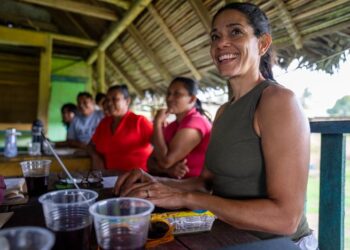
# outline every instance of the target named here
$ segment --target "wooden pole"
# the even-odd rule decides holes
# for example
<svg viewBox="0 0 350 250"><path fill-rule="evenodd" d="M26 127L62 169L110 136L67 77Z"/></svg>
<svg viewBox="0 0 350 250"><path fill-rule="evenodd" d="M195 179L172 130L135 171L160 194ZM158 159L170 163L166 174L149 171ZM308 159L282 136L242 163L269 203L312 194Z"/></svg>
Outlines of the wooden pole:
<svg viewBox="0 0 350 250"><path fill-rule="evenodd" d="M50 96L51 74L52 51L52 36L47 36L46 46L41 50L40 57L40 67L39 86L38 97L37 117L43 122L46 129L48 128L48 111Z"/></svg>
<svg viewBox="0 0 350 250"><path fill-rule="evenodd" d="M98 50L105 51L111 43L113 43L118 36L134 21L137 17L147 6L151 1L152 0L137 0L131 7L129 11L126 14L121 20L120 22L114 24L114 26L111 30L105 37L100 44L99 44L97 49L95 49L89 57L87 61L87 63L91 65L97 58Z"/></svg>
<svg viewBox="0 0 350 250"><path fill-rule="evenodd" d="M106 93L105 73L105 52L103 51L98 51L97 67L98 79L98 87L97 85L98 92Z"/></svg>

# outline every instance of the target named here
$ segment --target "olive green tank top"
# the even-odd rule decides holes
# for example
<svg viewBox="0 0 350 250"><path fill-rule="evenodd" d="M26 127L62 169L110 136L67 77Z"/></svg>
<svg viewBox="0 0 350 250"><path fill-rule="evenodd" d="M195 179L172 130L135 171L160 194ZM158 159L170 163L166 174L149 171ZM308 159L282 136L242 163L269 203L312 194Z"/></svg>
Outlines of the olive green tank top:
<svg viewBox="0 0 350 250"><path fill-rule="evenodd" d="M267 87L276 83L269 81L263 81L235 102L231 104L226 105L222 113L215 122L212 130L210 142L207 150L205 164L206 168L214 174L213 187L213 194L223 197L229 198L242 199L267 198L266 181L265 167L260 137L257 135L253 126L253 122L255 111L263 91ZM311 233L309 228L305 215L303 215L296 233L290 236L292 240L296 240ZM280 236L261 232L251 232L258 237L264 239Z"/></svg>

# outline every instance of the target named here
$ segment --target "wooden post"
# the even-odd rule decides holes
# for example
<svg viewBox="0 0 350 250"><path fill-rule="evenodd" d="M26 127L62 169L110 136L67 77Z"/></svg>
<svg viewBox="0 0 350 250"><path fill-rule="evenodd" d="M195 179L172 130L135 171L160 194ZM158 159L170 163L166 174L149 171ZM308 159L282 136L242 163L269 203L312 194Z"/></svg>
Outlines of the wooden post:
<svg viewBox="0 0 350 250"><path fill-rule="evenodd" d="M320 189L319 222L319 245L320 249L336 250L340 250L344 249L344 202L345 194L344 196L345 184L345 136L342 134L322 134L321 139L321 153L320 176Z"/></svg>
<svg viewBox="0 0 350 250"><path fill-rule="evenodd" d="M106 91L105 74L105 52L100 50L98 52L97 68L98 78L98 82L97 91L100 92L105 93Z"/></svg>
<svg viewBox="0 0 350 250"><path fill-rule="evenodd" d="M318 120L314 119L310 123L312 133L321 133L321 151L320 174L320 191L319 214L319 249L336 250L340 250L344 249L344 220L345 176L345 138L344 134L350 132L350 120Z"/></svg>
<svg viewBox="0 0 350 250"><path fill-rule="evenodd" d="M41 50L40 57L40 69L38 99L37 116L43 123L47 131L48 121L48 111L50 96L51 74L52 47L52 39L51 35L47 36L46 46Z"/></svg>

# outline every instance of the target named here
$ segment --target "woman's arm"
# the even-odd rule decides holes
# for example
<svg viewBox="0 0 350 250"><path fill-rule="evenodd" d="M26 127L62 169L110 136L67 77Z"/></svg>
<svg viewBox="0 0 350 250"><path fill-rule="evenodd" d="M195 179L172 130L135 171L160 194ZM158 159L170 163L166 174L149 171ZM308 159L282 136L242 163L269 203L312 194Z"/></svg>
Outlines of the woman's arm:
<svg viewBox="0 0 350 250"><path fill-rule="evenodd" d="M169 168L178 162L182 160L200 143L202 139L202 135L197 129L191 128L185 128L178 130L167 147L164 137L163 130L163 126L166 115L166 110L160 110L157 114L155 119L154 126L153 140L155 156L156 156L158 166L162 168Z"/></svg>
<svg viewBox="0 0 350 250"><path fill-rule="evenodd" d="M171 209L185 207L191 209L207 209L211 211L220 219L238 228L248 230L254 230L284 235L289 235L295 233L303 211L308 172L309 154L309 127L307 121L304 117L293 93L281 87L269 87L264 91L255 117L254 126L257 132L261 136L262 146L266 169L266 181L268 198L263 199L237 200L224 198L207 194L202 192L184 191L173 185L165 186L160 183L148 183L138 189L132 190L129 194L146 198L144 194L149 194L149 199L157 206Z"/></svg>
<svg viewBox="0 0 350 250"><path fill-rule="evenodd" d="M281 87L269 87L264 91L255 115L254 126L257 132L261 137L262 147L266 170L267 199L261 199L241 201L224 199L217 197L205 197L201 194L189 194L186 199L186 205L190 208L199 208L204 204L208 204L207 208L213 212L221 219L241 229L254 230L287 235L294 233L296 230L303 212L308 173L309 155L309 125L301 110L293 93L290 91Z"/></svg>
<svg viewBox="0 0 350 250"><path fill-rule="evenodd" d="M148 172L153 175L160 176L165 176L173 178L181 179L182 178L189 172L189 169L187 165L186 166L187 160L185 159L180 161L176 163L172 166L168 168L162 168L158 167L157 160L154 155L153 152L148 159L147 164Z"/></svg>
<svg viewBox="0 0 350 250"><path fill-rule="evenodd" d="M208 169L204 169L199 177L195 177L181 180L163 177L155 177L145 172L141 169L135 169L118 177L117 181L114 188L114 194L118 196L132 196L136 197L147 198L145 195L145 189L142 187L147 187L148 185L157 184L157 183L163 185L164 187L178 189L182 191L190 192L191 191L210 192L211 188L213 175Z"/></svg>
<svg viewBox="0 0 350 250"><path fill-rule="evenodd" d="M87 146L87 150L89 155L90 155L92 162L92 169L105 169L105 166L103 158L100 154L96 151L94 143L91 140L90 142Z"/></svg>

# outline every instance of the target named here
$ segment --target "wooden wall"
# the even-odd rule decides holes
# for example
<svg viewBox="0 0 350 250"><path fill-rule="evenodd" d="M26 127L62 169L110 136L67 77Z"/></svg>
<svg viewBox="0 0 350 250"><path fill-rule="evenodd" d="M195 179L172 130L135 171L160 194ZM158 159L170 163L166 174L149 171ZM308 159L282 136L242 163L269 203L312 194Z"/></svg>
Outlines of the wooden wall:
<svg viewBox="0 0 350 250"><path fill-rule="evenodd" d="M0 52L0 123L31 123L36 117L38 100L39 68L40 60L39 55L22 55L6 52Z"/></svg>

